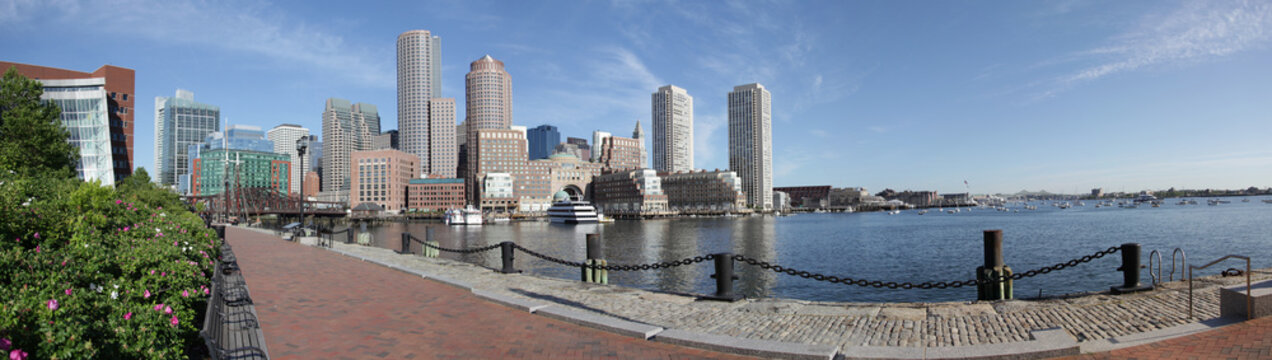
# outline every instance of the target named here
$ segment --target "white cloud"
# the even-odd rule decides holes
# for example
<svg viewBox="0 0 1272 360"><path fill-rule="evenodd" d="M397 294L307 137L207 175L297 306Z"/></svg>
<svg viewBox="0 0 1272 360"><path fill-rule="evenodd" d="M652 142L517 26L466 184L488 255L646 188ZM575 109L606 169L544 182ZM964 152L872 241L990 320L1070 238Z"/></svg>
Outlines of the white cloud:
<svg viewBox="0 0 1272 360"><path fill-rule="evenodd" d="M1172 65L1182 65L1211 60L1254 48L1266 46L1272 38L1272 3L1243 1L1228 2L1186 1L1181 8L1166 14L1152 14L1139 19L1133 29L1110 39L1109 44L1044 62L1050 64L1079 61L1092 64L1053 79L1053 89L1044 91L1041 97L1046 97L1077 85L1119 73Z"/></svg>
<svg viewBox="0 0 1272 360"><path fill-rule="evenodd" d="M18 1L9 4L8 16L0 15L0 24L24 27L43 27L56 26L95 32L102 31L114 35L135 36L163 43L201 46L259 55L284 64L311 67L333 75L347 77L366 86L393 88L395 76L391 59L381 59L363 47L346 43L343 37L319 26L310 25L287 17L283 11L266 2L210 2L186 0L62 1Z"/></svg>

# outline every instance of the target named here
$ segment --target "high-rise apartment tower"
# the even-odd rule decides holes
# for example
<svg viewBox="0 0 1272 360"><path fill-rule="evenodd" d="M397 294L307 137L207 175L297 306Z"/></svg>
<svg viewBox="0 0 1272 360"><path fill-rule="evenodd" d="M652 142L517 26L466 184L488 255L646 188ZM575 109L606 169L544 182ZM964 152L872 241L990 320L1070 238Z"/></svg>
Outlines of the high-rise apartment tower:
<svg viewBox="0 0 1272 360"><path fill-rule="evenodd" d="M693 124L693 98L683 89L670 84L659 88L652 96L653 156L653 168L659 171L669 172L688 171L694 169Z"/></svg>
<svg viewBox="0 0 1272 360"><path fill-rule="evenodd" d="M741 178L743 190L746 194L748 204L753 207L764 210L772 209L772 152L771 95L760 83L736 86L728 96L729 167Z"/></svg>

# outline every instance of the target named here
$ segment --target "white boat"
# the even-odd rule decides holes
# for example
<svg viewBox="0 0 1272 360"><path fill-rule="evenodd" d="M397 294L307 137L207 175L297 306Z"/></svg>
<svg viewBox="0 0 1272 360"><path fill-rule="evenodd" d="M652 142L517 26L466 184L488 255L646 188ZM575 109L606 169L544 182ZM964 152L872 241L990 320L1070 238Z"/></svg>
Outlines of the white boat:
<svg viewBox="0 0 1272 360"><path fill-rule="evenodd" d="M453 209L449 210L445 213L444 220L445 224L450 225L471 225L480 226L483 221L481 212L470 205L463 209Z"/></svg>
<svg viewBox="0 0 1272 360"><path fill-rule="evenodd" d="M1270 204L1272 204L1272 199L1266 199L1262 200L1262 202Z"/></svg>
<svg viewBox="0 0 1272 360"><path fill-rule="evenodd" d="M586 201L580 201L567 200L554 203L547 212L552 223L571 224L594 223L599 222L599 217L595 207Z"/></svg>
<svg viewBox="0 0 1272 360"><path fill-rule="evenodd" d="M918 215L923 215L927 213L929 211L927 210L922 210L917 212Z"/></svg>

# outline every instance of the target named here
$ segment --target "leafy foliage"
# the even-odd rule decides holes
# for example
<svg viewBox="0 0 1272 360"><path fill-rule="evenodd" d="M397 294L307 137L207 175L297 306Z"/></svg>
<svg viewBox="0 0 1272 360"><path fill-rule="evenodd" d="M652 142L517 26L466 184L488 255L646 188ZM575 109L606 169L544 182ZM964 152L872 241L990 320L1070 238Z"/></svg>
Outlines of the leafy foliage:
<svg viewBox="0 0 1272 360"><path fill-rule="evenodd" d="M125 358L148 359L187 358L202 350L197 331L205 310L216 251L215 234L198 217L184 209L174 195L149 183L144 170L124 181L115 189L71 178L55 179L0 173L0 342L11 341L10 349L0 348L0 353L22 351L34 358L65 359L94 358Z"/></svg>
<svg viewBox="0 0 1272 360"><path fill-rule="evenodd" d="M49 176L57 178L64 178L75 176L75 165L78 160L78 151L68 142L69 132L62 128L60 120L61 111L56 105L40 101L40 97L43 93L43 87L39 82L19 75L15 68L9 68L0 80L0 169L11 171L23 176Z"/></svg>

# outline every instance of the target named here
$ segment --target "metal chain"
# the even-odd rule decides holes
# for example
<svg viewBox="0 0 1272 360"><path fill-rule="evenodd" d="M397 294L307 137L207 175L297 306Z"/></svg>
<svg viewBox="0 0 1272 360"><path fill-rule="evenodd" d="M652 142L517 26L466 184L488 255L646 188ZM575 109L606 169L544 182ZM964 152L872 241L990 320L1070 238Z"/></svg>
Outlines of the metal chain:
<svg viewBox="0 0 1272 360"><path fill-rule="evenodd" d="M871 281L846 277L832 276L804 271L772 264L742 255L734 255L733 260L738 261L767 270L819 281L824 281L839 284L867 287L897 289L928 289L935 288L942 289L993 283L1005 281L1007 279L1017 280L1064 269L1092 261L1117 252L1121 249L1115 246L1108 249L1055 265L1013 274L1009 277L999 277L983 280L974 279L963 281L932 281L920 283Z"/></svg>
<svg viewBox="0 0 1272 360"><path fill-rule="evenodd" d="M416 242L428 247L441 251L465 254L470 254L483 252L495 249L500 247L499 243L483 247L478 248L466 249L451 249L433 245L415 238L412 235L411 239Z"/></svg>
<svg viewBox="0 0 1272 360"><path fill-rule="evenodd" d="M534 257L551 262L572 267L585 267L597 270L620 271L639 271L669 268L673 267L693 264L714 259L715 255L707 255L666 262L632 265L589 265L583 262L574 262L554 257L537 252L521 246L518 244L513 244L514 248L524 252Z"/></svg>

